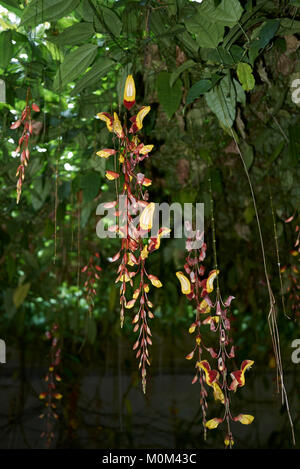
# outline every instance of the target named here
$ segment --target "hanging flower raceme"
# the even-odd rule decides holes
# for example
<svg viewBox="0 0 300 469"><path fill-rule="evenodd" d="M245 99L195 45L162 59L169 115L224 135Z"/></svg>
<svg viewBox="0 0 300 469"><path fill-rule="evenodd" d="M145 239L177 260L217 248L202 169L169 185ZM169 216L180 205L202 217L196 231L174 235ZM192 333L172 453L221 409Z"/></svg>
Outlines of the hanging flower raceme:
<svg viewBox="0 0 300 469"><path fill-rule="evenodd" d="M51 340L50 359L50 364L45 379L47 390L39 394L39 399L45 403L45 411L40 416L40 418L45 420L45 429L40 436L46 440L46 446L50 446L54 438L54 425L59 416L57 412L57 403L63 398L62 394L58 391L57 386L61 382L61 378L57 371L61 361L61 350L59 342L59 332L57 324L53 324L51 330L46 332L46 339Z"/></svg>
<svg viewBox="0 0 300 469"><path fill-rule="evenodd" d="M84 282L85 297L89 307L89 313L91 314L94 304L94 298L96 294L96 288L95 288L97 280L100 280L100 273L102 269L99 265L94 262L100 259L100 255L97 251L94 256L90 256L90 258L88 262L81 270L82 273L85 273L86 277L85 284Z"/></svg>
<svg viewBox="0 0 300 469"><path fill-rule="evenodd" d="M132 322L137 338L133 346L139 361L139 367L141 371L143 392L146 388L146 365L150 365L148 346L152 344L149 322L154 316L152 311L153 305L149 297L150 286L159 288L163 285L156 276L148 272L146 265L148 255L160 247L161 238L171 231L166 228L162 228L149 239L149 234L152 233L155 204L148 201L149 195L146 189L153 182L138 170L138 164L148 157L154 145L144 145L136 135L143 127L143 121L150 110L150 106L143 106L136 115L130 118L132 125L128 130L126 123L123 126L117 114L111 115L105 112L98 113L98 117L105 122L108 130L115 134L119 144L113 149L103 149L97 152L98 156L109 161L111 156L114 163L111 169L106 170L106 178L110 181L115 181L116 187L120 188L117 195L117 199L104 205L113 209L117 222L108 229L120 236L121 242L120 250L111 258L112 263L119 261L116 282L120 284L120 323L123 328L126 308L135 310ZM135 103L135 86L133 78L130 74L126 80L124 92L124 105L129 111Z"/></svg>
<svg viewBox="0 0 300 469"><path fill-rule="evenodd" d="M22 184L25 178L25 169L28 163L30 156L30 140L33 133L33 129L31 113L32 111L39 112L40 110L38 106L34 103L32 103L32 99L31 95L30 88L28 88L26 98L26 102L25 107L22 113L21 118L11 124L10 128L14 130L22 126L23 128L21 137L19 139L18 145L15 151L16 154L20 155L20 164L17 169L16 176L18 178L17 183L17 203L18 205L21 196L22 188Z"/></svg>
<svg viewBox="0 0 300 469"><path fill-rule="evenodd" d="M234 349L229 336L231 324L230 311L230 305L234 297L230 296L223 303L218 285L214 303L210 297L214 289L214 283L220 272L216 269L212 270L204 279L205 268L200 263L205 257L206 246L204 242L201 248L194 249L191 237L186 243L188 254L184 268L186 273L177 272L177 276L180 282L182 291L188 299L194 301L196 310L196 321L189 327L189 332L193 333L197 330L194 350L187 355L185 359L192 360L196 353L196 374L192 383L200 382L200 403L202 408L203 424L206 429L214 429L224 422L227 426L227 433L224 440L225 446L232 447L234 442L230 427L230 421L238 421L243 424L250 424L254 420L253 416L246 414L240 414L236 417L231 416L229 392L235 392L237 388L245 385L245 373L255 363L251 360L244 360L239 370L230 372L228 362L235 356ZM216 417L206 421L207 397L207 390L205 386L212 389L214 399L224 405L225 411L222 417ZM205 343L206 328L209 324L210 330L218 336L217 345L209 348ZM205 352L208 358L202 357ZM215 360L215 365L212 365L212 360ZM228 377L232 379L228 383ZM199 232L196 237L200 238Z"/></svg>

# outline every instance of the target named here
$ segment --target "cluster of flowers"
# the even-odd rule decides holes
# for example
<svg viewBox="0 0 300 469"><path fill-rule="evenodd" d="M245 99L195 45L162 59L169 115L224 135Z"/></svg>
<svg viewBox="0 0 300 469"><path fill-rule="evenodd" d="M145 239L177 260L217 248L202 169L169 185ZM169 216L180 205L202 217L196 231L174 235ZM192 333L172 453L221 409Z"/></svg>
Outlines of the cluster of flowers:
<svg viewBox="0 0 300 469"><path fill-rule="evenodd" d="M50 365L47 373L45 377L45 381L47 384L47 391L40 393L38 398L45 402L45 411L40 416L41 419L45 419L45 430L42 432L41 437L46 439L46 445L49 447L54 438L54 422L58 419L58 415L56 411L57 407L57 401L61 400L63 396L57 390L57 384L61 382L61 378L57 371L57 369L61 361L61 349L59 345L59 333L57 324L53 324L51 331L47 331L45 335L48 340L51 340L50 359Z"/></svg>
<svg viewBox="0 0 300 469"><path fill-rule="evenodd" d="M300 258L300 227L298 223L296 223L295 230L296 238L293 247L290 251L292 258L290 265L285 265L280 269L281 273L287 272L290 283L287 289L288 294L288 298L290 302L292 313L292 317L299 320L300 316L300 291L299 274L300 272L298 267ZM295 214L284 221L286 223L291 223L295 218Z"/></svg>
<svg viewBox="0 0 300 469"><path fill-rule="evenodd" d="M214 281L218 279L219 271L214 269L205 277L205 267L201 263L206 255L206 244L202 243L201 247L196 247L195 241L200 244L203 235L198 232L193 236L190 223L187 227L191 234L186 243L187 255L184 267L185 273L181 271L176 273L181 285L182 293L186 295L188 299L194 302L196 311L196 318L188 330L192 335L196 330L195 347L185 358L191 361L196 354L196 373L192 383L200 382L200 401L204 431L204 435L206 438L206 429L215 429L224 421L227 425L227 431L224 441L226 447L232 447L234 442L229 421L238 421L243 424L251 424L254 419L252 415L240 414L233 418L230 408L230 393L245 385L245 371L253 365L253 360L243 360L240 370L229 372L228 367L228 361L235 357L234 346L230 346L230 340L229 333L231 324L229 311L231 302L235 297L229 296L227 300L223 303L219 288L217 285L215 301L212 301L211 296L214 289ZM208 392L206 386L212 389L215 401L220 401L225 408L223 417L216 417L206 421ZM218 334L217 346L209 347L205 342L205 328L209 325L211 331ZM212 367L209 361L203 358L204 350L211 359L216 360L216 370ZM232 378L229 385L228 381L228 374Z"/></svg>
<svg viewBox="0 0 300 469"><path fill-rule="evenodd" d="M100 278L99 274L103 269L98 265L94 263L95 261L94 257L96 257L96 259L100 259L100 255L97 251L92 257L91 255L88 262L81 270L81 272L86 274L86 280L84 284L85 296L87 302L89 307L89 311L91 315L94 304L94 297L96 294L96 288L95 290L96 281L101 279Z"/></svg>
<svg viewBox="0 0 300 469"><path fill-rule="evenodd" d="M144 145L136 135L143 127L143 120L150 110L150 106L143 106L136 115L130 118L131 125L128 130L126 122L122 125L117 114L111 115L105 112L98 113L98 117L107 124L107 129L117 137L118 149L102 149L96 153L100 158L108 158L114 154L115 170L106 170L106 178L111 181L116 181L122 187L117 192L117 200L104 204L105 208L116 210L114 214L118 221L116 225L110 227L110 230L116 232L121 239L121 249L112 257L112 262L119 261L116 283L120 283L120 317L121 327L123 327L125 311L139 305L132 321L134 325L133 331L139 335L133 346L133 350L137 350L136 357L139 361L139 369L141 369L143 393L146 389L146 365L150 365L148 346L152 344L150 327L147 321L155 316L152 311L153 305L149 298L150 284L159 289L163 285L157 277L146 270L146 261L149 254L159 248L161 239L165 235L171 231L162 227L154 237L147 238L152 228L155 204L149 202L149 194L144 188L150 186L152 181L138 170L139 163L146 159L153 148L153 145ZM126 79L123 104L129 111L135 103L135 85L133 77L129 75ZM132 297L128 300L128 283L133 291ZM120 167L116 173L116 165ZM140 214L137 224L136 217Z"/></svg>
<svg viewBox="0 0 300 469"><path fill-rule="evenodd" d="M34 103L31 103L32 99L30 90L28 87L26 98L26 102L24 110L22 111L21 118L12 123L10 127L12 129L16 129L23 125L23 129L21 137L19 139L18 146L15 151L18 154L20 154L20 164L17 169L16 176L18 178L17 185L17 203L18 205L21 196L22 188L22 183L25 178L25 168L28 163L30 155L29 145L30 139L33 133L33 128L31 115L31 111L39 112L40 110L38 106Z"/></svg>

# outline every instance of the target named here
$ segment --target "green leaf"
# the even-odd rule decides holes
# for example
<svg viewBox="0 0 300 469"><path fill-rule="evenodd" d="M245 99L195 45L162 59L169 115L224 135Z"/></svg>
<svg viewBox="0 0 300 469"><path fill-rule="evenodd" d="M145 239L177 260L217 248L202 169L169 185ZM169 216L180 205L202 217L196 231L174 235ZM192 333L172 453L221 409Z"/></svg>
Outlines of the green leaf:
<svg viewBox="0 0 300 469"><path fill-rule="evenodd" d="M191 103L201 95L207 92L211 89L212 85L212 84L211 80L207 79L202 79L193 85L189 90L187 95L186 104L187 105Z"/></svg>
<svg viewBox="0 0 300 469"><path fill-rule="evenodd" d="M79 0L32 0L25 9L21 19L21 26L36 26L47 21L51 21L62 18L68 13L76 9L77 5L79 4Z"/></svg>
<svg viewBox="0 0 300 469"><path fill-rule="evenodd" d="M6 1L1 1L1 5L8 10L16 14L16 16L20 17L22 13L22 11L20 8L18 0L4 0Z"/></svg>
<svg viewBox="0 0 300 469"><path fill-rule="evenodd" d="M58 45L65 45L63 44L71 45L83 43L91 37L92 37L95 31L92 23L82 22L83 23L78 23L71 26L66 29L59 35L53 38L48 39Z"/></svg>
<svg viewBox="0 0 300 469"><path fill-rule="evenodd" d="M64 62L60 66L55 78L53 86L54 91L64 88L67 84L74 80L85 71L95 58L97 52L98 46L93 44L84 44L66 56Z"/></svg>
<svg viewBox="0 0 300 469"><path fill-rule="evenodd" d="M112 67L115 63L114 61L106 57L99 57L88 72L84 74L82 78L80 79L71 93L71 97L81 92L85 88L93 86L95 84L99 85L101 77L105 75Z"/></svg>
<svg viewBox="0 0 300 469"><path fill-rule="evenodd" d="M5 68L7 68L10 63L10 61L14 54L13 45L11 41L12 39L12 34L10 30L6 31L4 31L0 33L0 67Z"/></svg>
<svg viewBox="0 0 300 469"><path fill-rule="evenodd" d="M203 49L201 52L201 57L203 60L225 65L230 65L237 64L242 58L244 52L242 48L233 44L229 51L220 46L214 49Z"/></svg>
<svg viewBox="0 0 300 469"><path fill-rule="evenodd" d="M266 46L274 36L278 29L280 24L278 20L269 20L262 26L258 34L254 39L250 47L249 54L250 63L253 64L255 59L258 55L261 50L266 47Z"/></svg>
<svg viewBox="0 0 300 469"><path fill-rule="evenodd" d="M30 284L29 282L18 286L15 290L13 294L13 302L16 308L19 308L22 304L26 298L30 288Z"/></svg>
<svg viewBox="0 0 300 469"><path fill-rule="evenodd" d="M196 63L192 60L187 60L172 73L170 79L170 86L172 87L173 85L176 81L179 76L186 70L196 65Z"/></svg>
<svg viewBox="0 0 300 469"><path fill-rule="evenodd" d="M237 67L237 75L240 82L242 86L245 91L249 91L254 88L255 84L255 80L253 75L252 72L252 68L249 64L242 62L240 62Z"/></svg>
<svg viewBox="0 0 300 469"><path fill-rule="evenodd" d="M101 4L101 11L103 15L104 22L108 29L114 36L119 37L120 34L122 30L122 23L119 17L112 9L105 7Z"/></svg>
<svg viewBox="0 0 300 469"><path fill-rule="evenodd" d="M185 20L186 27L189 32L196 35L196 40L200 47L215 48L222 41L224 33L224 26L217 23L211 22L204 18L197 16Z"/></svg>
<svg viewBox="0 0 300 469"><path fill-rule="evenodd" d="M239 82L235 79L233 79L233 83L235 88L236 94L237 102L239 102L244 105L246 105L246 95L242 87Z"/></svg>
<svg viewBox="0 0 300 469"><path fill-rule="evenodd" d="M93 171L83 175L81 175L79 180L80 188L83 189L83 195L84 203L87 203L91 201L97 196L100 186L101 179L98 174Z"/></svg>
<svg viewBox="0 0 300 469"><path fill-rule="evenodd" d="M214 0L205 0L199 6L198 10L198 14L202 15L203 19L205 19L214 23L219 23L223 26L228 26L232 27L238 22L243 12L243 8L238 0L222 0L216 8Z"/></svg>
<svg viewBox="0 0 300 469"><path fill-rule="evenodd" d="M180 79L177 80L173 87L170 87L170 78L171 74L163 70L158 76L157 83L157 88L159 101L169 118L173 117L172 116L178 108L180 104L182 95L182 83Z"/></svg>
<svg viewBox="0 0 300 469"><path fill-rule="evenodd" d="M236 108L236 94L234 86L231 81L229 76L225 76L221 81L214 89L205 94L205 97L207 104L212 111L218 118L221 124L226 128L232 127L235 118Z"/></svg>
<svg viewBox="0 0 300 469"><path fill-rule="evenodd" d="M178 40L182 43L186 50L190 52L192 55L196 55L198 51L199 47L199 46L196 41L192 38L191 34L187 31L184 32L177 35Z"/></svg>
<svg viewBox="0 0 300 469"><path fill-rule="evenodd" d="M282 36L287 35L291 35L295 34L300 33L300 21L296 21L290 18L284 18L280 20L280 25L279 34Z"/></svg>

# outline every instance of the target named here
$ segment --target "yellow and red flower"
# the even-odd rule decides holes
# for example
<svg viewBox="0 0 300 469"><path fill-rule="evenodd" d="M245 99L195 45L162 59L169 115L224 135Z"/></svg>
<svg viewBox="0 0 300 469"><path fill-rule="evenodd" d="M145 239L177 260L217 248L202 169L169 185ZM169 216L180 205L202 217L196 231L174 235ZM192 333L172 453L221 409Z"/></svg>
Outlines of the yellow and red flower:
<svg viewBox="0 0 300 469"><path fill-rule="evenodd" d="M128 110L135 104L135 98L136 94L135 83L132 75L128 75L126 81L124 89L123 103Z"/></svg>
<svg viewBox="0 0 300 469"><path fill-rule="evenodd" d="M151 202L153 203L150 203L146 206L141 214L140 219L140 227L144 230L149 230L152 228L154 211L155 211L155 203Z"/></svg>
<svg viewBox="0 0 300 469"><path fill-rule="evenodd" d="M105 122L107 126L107 128L111 133L113 130L113 118L110 114L105 112L102 112L97 114L97 115L99 118L99 119Z"/></svg>
<svg viewBox="0 0 300 469"><path fill-rule="evenodd" d="M183 294L187 295L191 293L191 284L188 278L180 271L179 271L175 273L180 282L181 286L181 290Z"/></svg>
<svg viewBox="0 0 300 469"><path fill-rule="evenodd" d="M205 360L201 360L203 361L197 362L196 366L204 371L206 380L206 383L210 386L212 386L214 382L215 382L218 380L219 376L219 372L215 370L212 370L209 363Z"/></svg>
<svg viewBox="0 0 300 469"><path fill-rule="evenodd" d="M119 174L113 171L107 170L105 174L107 179L110 180L114 180L118 178L119 178Z"/></svg>
<svg viewBox="0 0 300 469"><path fill-rule="evenodd" d="M241 369L231 373L231 376L233 380L230 386L230 389L235 391L238 386L241 387L245 385L245 371L251 367L254 363L254 361L252 360L244 360L241 365Z"/></svg>
<svg viewBox="0 0 300 469"><path fill-rule="evenodd" d="M132 125L129 132L132 133L136 133L137 131L142 129L143 125L143 120L145 117L150 111L151 107L149 106L143 106L140 110L136 116L134 116L130 119L132 123Z"/></svg>
<svg viewBox="0 0 300 469"><path fill-rule="evenodd" d="M235 421L238 421L243 424L246 425L248 425L252 423L254 419L254 416L247 414L240 414L232 419Z"/></svg>
<svg viewBox="0 0 300 469"><path fill-rule="evenodd" d="M213 291L214 287L214 281L219 273L219 270L213 269L209 274L209 275L204 284L204 288L207 293L211 293Z"/></svg>
<svg viewBox="0 0 300 469"><path fill-rule="evenodd" d="M217 428L220 423L222 423L223 420L220 418L214 418L206 422L205 426L209 429L213 429Z"/></svg>
<svg viewBox="0 0 300 469"><path fill-rule="evenodd" d="M116 152L116 150L112 149L104 149L102 150L101 150L97 152L96 151L97 156L101 157L102 158L108 158L110 156L115 154Z"/></svg>

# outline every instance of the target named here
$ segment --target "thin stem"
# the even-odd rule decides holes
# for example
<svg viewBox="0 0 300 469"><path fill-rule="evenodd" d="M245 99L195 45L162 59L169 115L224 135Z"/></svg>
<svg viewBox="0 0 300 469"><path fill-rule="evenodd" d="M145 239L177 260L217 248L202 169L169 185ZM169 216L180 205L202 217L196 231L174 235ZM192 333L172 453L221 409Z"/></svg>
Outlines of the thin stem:
<svg viewBox="0 0 300 469"><path fill-rule="evenodd" d="M215 227L214 208L214 204L212 192L211 176L209 174L209 180L208 178L209 183L210 203L211 220L212 230L213 251L214 259L214 267L216 271L217 293L217 300L221 299L220 298L220 292L218 274L218 264L216 246L216 236Z"/></svg>
<svg viewBox="0 0 300 469"><path fill-rule="evenodd" d="M263 263L264 272L269 296L270 306L268 317L268 321L277 367L277 385L279 391L279 384L281 385L282 401L286 406L292 434L292 441L295 446L295 438L293 422L291 416L289 406L288 398L284 382L284 378L280 346L280 340L276 316L275 299L271 288L265 255L265 251L260 221L253 188L250 176L244 159L232 128L229 126L233 138L239 155L243 164L250 190L252 198L259 234Z"/></svg>
<svg viewBox="0 0 300 469"><path fill-rule="evenodd" d="M272 216L274 233L274 237L276 250L277 261L278 271L280 281L281 297L283 310L284 314L287 318L291 319L287 314L286 312L284 296L283 288L283 284L281 272L280 266L281 267L279 251L277 232L273 202L272 192L271 191L269 177L268 179L268 185L270 201Z"/></svg>

